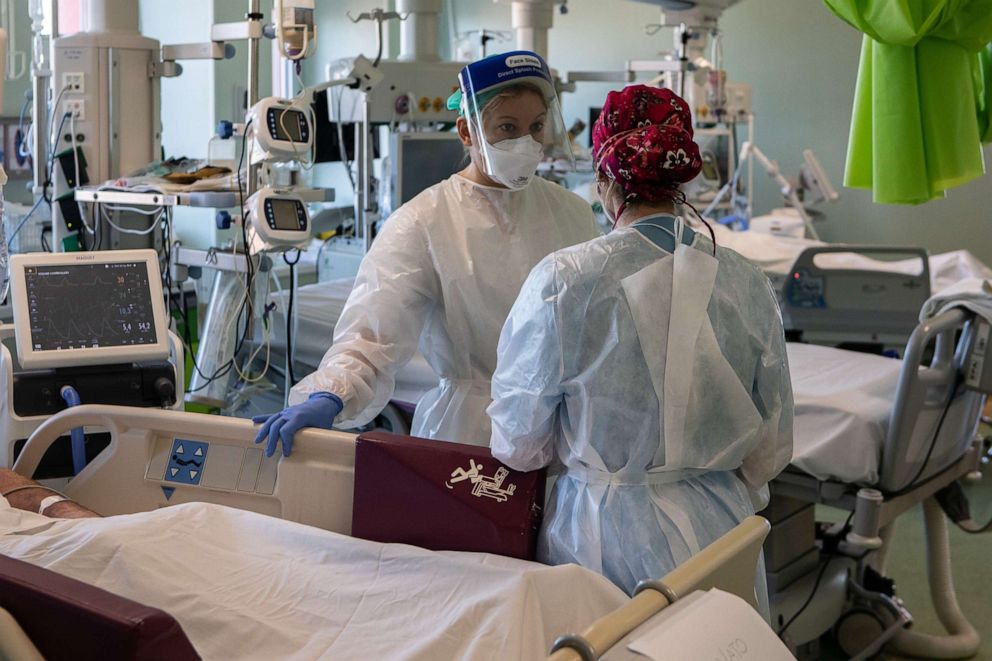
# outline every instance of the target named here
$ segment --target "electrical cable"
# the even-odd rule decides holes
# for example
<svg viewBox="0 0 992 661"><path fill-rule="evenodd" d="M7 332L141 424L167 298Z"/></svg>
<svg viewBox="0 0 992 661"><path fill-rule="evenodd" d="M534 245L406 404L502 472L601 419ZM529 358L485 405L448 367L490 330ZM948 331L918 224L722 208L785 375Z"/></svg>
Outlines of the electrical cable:
<svg viewBox="0 0 992 661"><path fill-rule="evenodd" d="M237 178L240 210L242 215L241 230L242 243L246 262L246 278L245 282L246 292L245 298L238 312L239 319L243 311L247 311L244 333L236 346L235 355L240 352L248 332L248 328L253 309L253 303L249 294L254 280L254 267L249 250L249 245L247 231L247 215L245 211L244 188L241 177L241 170L244 163L247 150L247 141L249 130L252 126L251 120L246 124L242 137L242 148L237 169ZM252 173L249 160L248 169L248 174Z"/></svg>
<svg viewBox="0 0 992 661"><path fill-rule="evenodd" d="M956 375L955 384L950 388L952 389L943 409L932 437L926 454L920 467L915 474L904 487L889 495L895 497L903 495L912 491L924 484L935 476L918 482L925 471L935 449L940 436L940 432L951 407L958 395L963 378L960 372Z"/></svg>
<svg viewBox="0 0 992 661"><path fill-rule="evenodd" d="M50 205L53 202L49 188L53 186L54 164L54 155L55 145L50 141L48 164L46 175L47 181L43 182L42 191L43 196ZM63 114L59 125L58 132L61 133L66 121L68 114Z"/></svg>
<svg viewBox="0 0 992 661"><path fill-rule="evenodd" d="M287 364L287 376L291 387L296 385L293 365L294 359L292 344L293 318L294 298L296 288L295 277L295 268L301 258L301 251L297 249L295 261L290 261L287 256L288 253L283 253L283 260L289 266L290 278L290 283L286 316L286 342Z"/></svg>
<svg viewBox="0 0 992 661"><path fill-rule="evenodd" d="M809 606L818 590L826 570L830 563L837 555L837 545L835 544L828 550L828 555L820 569L814 582L813 587L809 595L803 604L777 632L777 635L781 638L788 629L801 615ZM848 516L841 530L837 536L839 538L845 536L847 532L854 515L853 510Z"/></svg>

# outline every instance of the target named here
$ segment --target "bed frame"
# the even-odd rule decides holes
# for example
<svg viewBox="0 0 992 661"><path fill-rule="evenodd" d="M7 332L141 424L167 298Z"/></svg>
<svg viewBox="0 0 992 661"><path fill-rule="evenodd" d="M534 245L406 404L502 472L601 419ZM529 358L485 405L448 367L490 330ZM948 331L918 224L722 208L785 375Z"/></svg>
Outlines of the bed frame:
<svg viewBox="0 0 992 661"><path fill-rule="evenodd" d="M884 559L896 519L921 502L927 507L928 541L931 574L942 573L950 581L949 559L944 563L935 547L946 544L946 526L933 496L954 481L976 474L980 464L980 444L975 441L985 395L962 387L961 370L972 339L974 314L956 308L918 325L913 332L906 347L881 458L878 483L871 486L824 481L790 467L771 483L772 502L763 513L773 523L765 548L774 627L791 619L811 592L823 560L831 561L818 586L818 600L789 626L788 634L797 646L812 642L836 624L850 621L851 612L871 612L875 622L860 619L858 637L865 638L864 628L877 629L871 643L855 645L854 658L866 658L897 638L913 619L885 583ZM825 505L851 513L850 524L835 541L838 548L826 553L816 544L814 504ZM927 366L922 363L930 345L934 355Z"/></svg>
<svg viewBox="0 0 992 661"><path fill-rule="evenodd" d="M783 318L788 332L801 334L802 341L832 345L848 344L903 347L917 323L919 311L931 294L930 274L928 255L923 248L915 248L847 245L810 247L802 252L786 276L781 290ZM894 259L921 260L920 273L909 274L863 269L830 267L817 264L817 256L849 253L871 258L882 256Z"/></svg>
<svg viewBox="0 0 992 661"><path fill-rule="evenodd" d="M662 611L682 598L696 591L717 588L742 598L753 607L757 607L754 589L757 563L762 543L769 531L769 524L763 517L751 516L659 580L642 581L637 587L631 600L615 611L598 620L580 634L570 634L557 639L548 661L597 661L609 652L621 649L625 638L643 625L651 626Z"/></svg>

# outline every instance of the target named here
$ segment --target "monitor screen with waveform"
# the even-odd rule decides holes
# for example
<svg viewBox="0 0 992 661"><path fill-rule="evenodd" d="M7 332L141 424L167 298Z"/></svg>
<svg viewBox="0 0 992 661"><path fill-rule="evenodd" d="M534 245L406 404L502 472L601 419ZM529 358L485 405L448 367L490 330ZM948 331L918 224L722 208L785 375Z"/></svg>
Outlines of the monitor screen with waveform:
<svg viewBox="0 0 992 661"><path fill-rule="evenodd" d="M117 262L111 263L27 266L24 270L24 279L30 322L31 346L37 351L116 347L154 344L158 341L147 266L144 262Z"/></svg>

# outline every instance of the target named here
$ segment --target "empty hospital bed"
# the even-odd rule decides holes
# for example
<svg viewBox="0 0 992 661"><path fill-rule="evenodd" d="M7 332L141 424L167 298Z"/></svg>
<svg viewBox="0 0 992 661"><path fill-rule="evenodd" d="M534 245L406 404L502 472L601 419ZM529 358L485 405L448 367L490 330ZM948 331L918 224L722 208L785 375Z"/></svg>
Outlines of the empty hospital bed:
<svg viewBox="0 0 992 661"><path fill-rule="evenodd" d="M809 342L856 345L902 349L915 325L921 306L928 298L967 277L992 278L992 271L965 249L931 256L919 248L826 245L821 242L747 232L733 232L717 225L717 243L735 249L763 269L779 293L784 320L793 337ZM340 279L300 287L295 303L296 317L293 347L297 375L314 371L331 343L334 328L353 285L353 279ZM437 376L419 353L396 374L395 403L385 410L383 425L402 434L410 414L397 403L415 404L423 393L437 385ZM285 354L285 319L283 315L286 292L273 294L277 304L272 330L272 365L282 365Z"/></svg>
<svg viewBox="0 0 992 661"><path fill-rule="evenodd" d="M952 309L916 326L902 361L826 347L790 344L789 351L795 401L795 447L792 465L771 484L772 502L763 514L773 523L765 548L774 625L799 646L815 640L833 626L843 649L855 658L867 658L889 643L901 652L935 658L960 658L975 654L979 637L956 605L951 578L946 522L934 495L977 470L980 464L976 435L985 394L966 387L964 371L979 335L980 320L963 309ZM934 604L950 635L941 639L908 631L912 618L899 601L885 575L885 557L896 519L921 501L926 515L928 560ZM817 536L813 504L828 505L851 513L846 523ZM923 364L930 347L933 358Z"/></svg>

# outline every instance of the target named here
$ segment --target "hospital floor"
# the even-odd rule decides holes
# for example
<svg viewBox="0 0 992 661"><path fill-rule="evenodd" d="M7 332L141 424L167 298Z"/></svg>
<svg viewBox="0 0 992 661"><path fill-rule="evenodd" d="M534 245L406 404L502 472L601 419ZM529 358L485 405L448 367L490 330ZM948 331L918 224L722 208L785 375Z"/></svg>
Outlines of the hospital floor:
<svg viewBox="0 0 992 661"><path fill-rule="evenodd" d="M989 591L992 584L992 565L989 560L989 549L992 542L992 532L982 535L972 535L965 533L955 526L949 525L951 544L952 569L958 600L963 613L981 634L982 644L976 659L992 661L992 615L989 610ZM930 603L925 554L925 538L922 507L918 506L899 520L888 562L888 573L896 582L897 593L903 600L914 617L914 630L931 633L945 633ZM965 486L972 505L972 516L976 521L984 522L992 518L992 465L985 464L982 481ZM846 658L838 651L825 650L822 658L831 660ZM885 654L879 658L888 660L903 659L899 656Z"/></svg>

